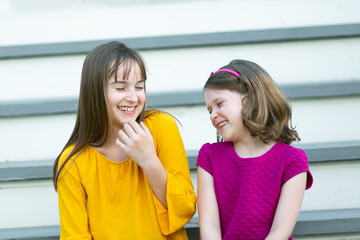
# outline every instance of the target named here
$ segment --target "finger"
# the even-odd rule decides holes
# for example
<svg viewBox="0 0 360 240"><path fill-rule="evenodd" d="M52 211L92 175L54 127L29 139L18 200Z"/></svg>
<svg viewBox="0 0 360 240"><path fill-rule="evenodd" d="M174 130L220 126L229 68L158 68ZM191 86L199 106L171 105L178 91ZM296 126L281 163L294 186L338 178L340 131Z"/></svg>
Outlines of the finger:
<svg viewBox="0 0 360 240"><path fill-rule="evenodd" d="M141 127L137 122L132 120L132 121L129 122L129 123L134 131L135 131L135 133L139 134L143 132L143 131Z"/></svg>
<svg viewBox="0 0 360 240"><path fill-rule="evenodd" d="M121 142L121 141L118 137L116 140L116 144L120 146L121 147L125 146L123 142Z"/></svg>
<svg viewBox="0 0 360 240"><path fill-rule="evenodd" d="M122 142L122 143L127 144L125 143L129 142L130 138L124 130L119 130L118 134L120 139Z"/></svg>
<svg viewBox="0 0 360 240"><path fill-rule="evenodd" d="M140 124L140 126L144 132L148 135L151 135L151 132L150 131L142 121Z"/></svg>
<svg viewBox="0 0 360 240"><path fill-rule="evenodd" d="M132 126L128 123L124 124L124 126L122 130L123 131L126 133L129 138L132 138L136 136L136 133Z"/></svg>
<svg viewBox="0 0 360 240"><path fill-rule="evenodd" d="M122 141L121 143L121 141L118 137L116 140L116 144L119 145L120 148L126 153L128 148L127 147Z"/></svg>

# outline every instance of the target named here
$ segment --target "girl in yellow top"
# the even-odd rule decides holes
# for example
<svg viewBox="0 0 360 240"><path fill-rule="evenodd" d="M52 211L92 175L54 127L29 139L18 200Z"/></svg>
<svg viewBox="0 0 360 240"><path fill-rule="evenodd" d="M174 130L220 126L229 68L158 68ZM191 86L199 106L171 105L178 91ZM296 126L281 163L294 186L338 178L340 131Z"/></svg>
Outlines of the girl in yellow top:
<svg viewBox="0 0 360 240"><path fill-rule="evenodd" d="M68 239L97 239L101 240L138 239L188 239L183 226L192 218L195 211L196 198L190 177L189 168L182 140L175 121L170 115L157 111L146 111L146 95L145 90L146 74L143 61L137 52L118 42L111 42L97 47L88 54L83 65L77 117L72 135L54 164L53 173L54 186L58 193L60 217L61 240Z"/></svg>

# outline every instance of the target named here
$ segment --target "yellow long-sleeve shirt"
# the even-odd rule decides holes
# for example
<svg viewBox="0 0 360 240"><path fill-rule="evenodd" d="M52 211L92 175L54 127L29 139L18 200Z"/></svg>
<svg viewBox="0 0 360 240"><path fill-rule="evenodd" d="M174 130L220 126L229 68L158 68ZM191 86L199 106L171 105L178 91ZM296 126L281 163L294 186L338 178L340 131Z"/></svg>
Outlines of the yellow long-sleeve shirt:
<svg viewBox="0 0 360 240"><path fill-rule="evenodd" d="M142 169L129 158L120 163L110 161L89 145L68 161L61 173L58 183L58 192L61 234L60 240L81 239L115 240L124 239L157 239L187 239L186 233L183 227L192 217L195 212L196 197L190 177L189 168L183 144L175 121L170 115L159 113L145 119L144 123L149 129L153 137L156 151L159 158L167 172L167 198L168 209L166 209L156 197ZM61 156L59 166L60 166L72 150L73 145L65 150Z"/></svg>

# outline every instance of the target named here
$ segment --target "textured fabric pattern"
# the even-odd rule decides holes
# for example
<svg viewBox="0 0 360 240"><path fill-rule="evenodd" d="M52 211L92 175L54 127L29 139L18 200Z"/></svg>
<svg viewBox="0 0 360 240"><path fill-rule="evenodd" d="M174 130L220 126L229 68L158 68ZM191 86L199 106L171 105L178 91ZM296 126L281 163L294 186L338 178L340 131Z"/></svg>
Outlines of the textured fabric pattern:
<svg viewBox="0 0 360 240"><path fill-rule="evenodd" d="M280 142L276 143L268 152L261 156L252 158L242 158L237 155L233 147L231 142L221 142L223 143L204 144L201 149L198 156L197 165L201 167L212 175L214 180L214 187L219 209L221 229L223 240L239 239L250 240L261 240L265 239L270 230L279 198L282 185L292 177L302 172L307 172L308 174L306 189L310 188L312 184L312 176L309 170L307 157L304 151L285 144Z"/></svg>
<svg viewBox="0 0 360 240"><path fill-rule="evenodd" d="M58 183L58 192L61 226L61 239L97 239L101 240L136 239L152 239L156 240L163 239L188 239L183 227L192 217L195 212L196 197L193 189L185 150L175 120L167 114L160 113L147 118L144 122L152 134L157 154L168 174L167 181L167 196L168 210L163 206L153 193L152 189L141 168L129 158L122 162L112 162L106 158L90 146L83 149L73 162L71 158L64 169L61 178ZM59 166L71 152L72 146L62 153Z"/></svg>

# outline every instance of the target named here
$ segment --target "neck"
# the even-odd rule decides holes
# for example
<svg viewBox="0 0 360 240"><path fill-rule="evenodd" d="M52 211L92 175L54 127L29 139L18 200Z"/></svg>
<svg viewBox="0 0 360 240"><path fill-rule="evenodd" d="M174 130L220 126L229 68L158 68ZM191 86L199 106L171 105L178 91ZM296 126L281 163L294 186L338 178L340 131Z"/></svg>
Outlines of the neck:
<svg viewBox="0 0 360 240"><path fill-rule="evenodd" d="M116 162L121 162L125 160L126 160L127 156L120 148L116 143L116 139L118 138L118 131L119 130L111 128L109 132L107 138L102 146L96 147L94 147L97 151L111 161Z"/></svg>
<svg viewBox="0 0 360 240"><path fill-rule="evenodd" d="M233 146L236 153L241 157L246 158L257 157L262 155L271 149L276 143L277 142L272 140L267 143L262 142L258 137L250 137L250 138L236 142L233 142Z"/></svg>

